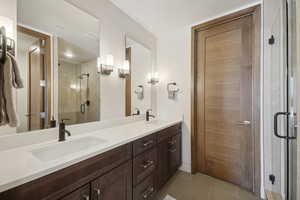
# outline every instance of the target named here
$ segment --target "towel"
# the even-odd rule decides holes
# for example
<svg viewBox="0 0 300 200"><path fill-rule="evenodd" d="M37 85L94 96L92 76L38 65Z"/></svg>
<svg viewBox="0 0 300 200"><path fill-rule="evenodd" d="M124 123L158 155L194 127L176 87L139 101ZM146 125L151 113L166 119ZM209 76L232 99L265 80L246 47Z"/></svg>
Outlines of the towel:
<svg viewBox="0 0 300 200"><path fill-rule="evenodd" d="M23 88L23 82L20 76L20 73L15 57L9 53L8 53L6 57L5 63L0 65L0 125L7 125L7 124L11 127L16 127L20 124L19 123L18 117L16 109L16 98L15 89Z"/></svg>

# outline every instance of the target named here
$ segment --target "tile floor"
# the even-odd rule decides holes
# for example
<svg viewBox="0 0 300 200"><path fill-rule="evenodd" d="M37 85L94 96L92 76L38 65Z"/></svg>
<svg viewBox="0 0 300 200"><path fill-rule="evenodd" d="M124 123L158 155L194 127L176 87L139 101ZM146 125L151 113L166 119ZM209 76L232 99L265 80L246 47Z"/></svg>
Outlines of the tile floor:
<svg viewBox="0 0 300 200"><path fill-rule="evenodd" d="M163 200L167 194L172 196L178 200L257 200L254 195L236 186L226 182L201 174L192 175L187 173L182 172L178 172L166 185L158 196L157 200Z"/></svg>

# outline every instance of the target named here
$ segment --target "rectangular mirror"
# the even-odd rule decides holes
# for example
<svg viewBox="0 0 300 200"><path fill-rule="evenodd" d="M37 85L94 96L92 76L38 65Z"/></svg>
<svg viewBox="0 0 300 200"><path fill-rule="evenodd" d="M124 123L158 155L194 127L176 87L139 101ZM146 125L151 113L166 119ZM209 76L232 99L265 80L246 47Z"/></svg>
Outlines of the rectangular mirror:
<svg viewBox="0 0 300 200"><path fill-rule="evenodd" d="M22 1L18 0L18 30L17 39L18 43L17 56L21 72L21 76L25 84L25 88L17 91L17 109L20 120L17 128L17 132L23 132L48 128L63 120L68 124L76 124L96 121L100 121L100 103L99 76L97 72L97 59L99 56L99 47L100 43L99 38L99 20L93 17L65 1L59 0L45 0L41 1L31 0Z"/></svg>
<svg viewBox="0 0 300 200"><path fill-rule="evenodd" d="M105 38L102 43L100 39L100 21L67 1L61 0L17 0L18 7L17 46L16 56L22 78L24 82L24 88L16 91L16 104L19 121L18 126L7 133L0 133L1 135L26 132L56 127L60 121L64 120L67 125L79 124L104 120L119 119L139 114L143 114L152 106L151 102L153 90L153 85L149 83L148 76L152 73L153 59L153 52L147 47L133 38L127 36L125 31L120 30L126 39L117 43L124 45L118 46L109 38ZM113 70L108 73L102 73L102 66ZM105 53L100 51L100 43L105 45ZM125 52L121 56L119 52Z"/></svg>
<svg viewBox="0 0 300 200"><path fill-rule="evenodd" d="M126 114L127 116L139 113L145 113L147 109L151 108L151 89L152 85L148 81L148 77L152 72L152 55L151 50L146 47L140 43L131 38L126 35L126 46L125 51L126 59L129 63L130 69L130 73L126 80Z"/></svg>

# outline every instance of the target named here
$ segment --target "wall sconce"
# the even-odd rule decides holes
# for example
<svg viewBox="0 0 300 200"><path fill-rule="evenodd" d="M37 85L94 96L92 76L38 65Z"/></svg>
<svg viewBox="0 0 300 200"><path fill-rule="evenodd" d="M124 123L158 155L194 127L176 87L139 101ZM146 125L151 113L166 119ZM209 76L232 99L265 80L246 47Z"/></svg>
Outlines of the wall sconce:
<svg viewBox="0 0 300 200"><path fill-rule="evenodd" d="M168 98L170 99L174 99L176 95L180 90L178 87L176 82L172 82L167 84Z"/></svg>
<svg viewBox="0 0 300 200"><path fill-rule="evenodd" d="M119 77L121 78L125 78L129 75L130 71L130 64L128 60L125 60L123 66L118 69L119 73Z"/></svg>
<svg viewBox="0 0 300 200"><path fill-rule="evenodd" d="M1 33L0 44L0 48L2 51L5 46L7 48L5 49L13 55L15 55L15 42L13 38L14 38L14 31L13 24L14 24L12 20L6 17L0 16L0 23Z"/></svg>
<svg viewBox="0 0 300 200"><path fill-rule="evenodd" d="M97 59L98 73L104 74L105 75L109 75L113 72L114 68L114 59L112 55L106 55L105 58L106 59L100 58Z"/></svg>
<svg viewBox="0 0 300 200"><path fill-rule="evenodd" d="M159 83L159 76L157 72L155 73L149 73L148 76L148 83L154 85L158 83Z"/></svg>

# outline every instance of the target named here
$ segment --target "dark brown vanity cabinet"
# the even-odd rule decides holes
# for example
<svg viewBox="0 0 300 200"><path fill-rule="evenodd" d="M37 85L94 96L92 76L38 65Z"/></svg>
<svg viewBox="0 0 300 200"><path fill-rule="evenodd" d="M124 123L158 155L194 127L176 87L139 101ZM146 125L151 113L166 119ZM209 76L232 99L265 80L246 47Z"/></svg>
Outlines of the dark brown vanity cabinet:
<svg viewBox="0 0 300 200"><path fill-rule="evenodd" d="M63 198L60 200L88 200L92 199L90 197L90 184L87 185L81 188L76 190Z"/></svg>
<svg viewBox="0 0 300 200"><path fill-rule="evenodd" d="M154 200L157 193L168 180L177 170L181 163L181 124L176 125L145 137L83 161L48 175L11 189L7 191L0 193L0 200Z"/></svg>
<svg viewBox="0 0 300 200"><path fill-rule="evenodd" d="M92 200L114 200L112 199L121 200L131 200L132 198L132 166L131 162L129 162L113 170L107 174L95 180L91 183L91 192Z"/></svg>
<svg viewBox="0 0 300 200"><path fill-rule="evenodd" d="M179 126L175 126L161 132L158 136L158 170L157 168L158 189L161 189L166 182L172 177L180 166L182 162L181 151L182 153L181 146L181 127Z"/></svg>

